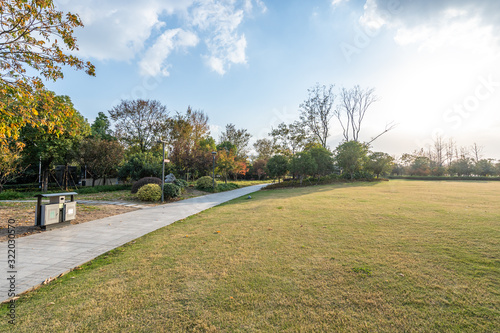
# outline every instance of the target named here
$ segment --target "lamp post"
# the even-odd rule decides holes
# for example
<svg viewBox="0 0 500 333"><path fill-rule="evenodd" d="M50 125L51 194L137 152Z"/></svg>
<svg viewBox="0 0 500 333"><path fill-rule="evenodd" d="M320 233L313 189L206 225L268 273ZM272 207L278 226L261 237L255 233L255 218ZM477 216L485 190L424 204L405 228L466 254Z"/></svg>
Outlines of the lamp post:
<svg viewBox="0 0 500 333"><path fill-rule="evenodd" d="M217 154L217 152L215 151L212 152L213 160L213 189L215 193L215 158Z"/></svg>
<svg viewBox="0 0 500 333"><path fill-rule="evenodd" d="M162 143L163 156L162 165L162 179L161 196L161 201L163 204L164 200L164 193L165 175L165 141L157 141L157 143Z"/></svg>

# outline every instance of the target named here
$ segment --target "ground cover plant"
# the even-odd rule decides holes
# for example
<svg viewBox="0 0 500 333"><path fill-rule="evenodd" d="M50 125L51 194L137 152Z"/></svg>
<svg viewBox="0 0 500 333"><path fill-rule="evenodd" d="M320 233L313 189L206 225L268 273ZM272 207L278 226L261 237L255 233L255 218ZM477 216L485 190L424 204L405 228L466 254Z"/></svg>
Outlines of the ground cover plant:
<svg viewBox="0 0 500 333"><path fill-rule="evenodd" d="M335 331L378 332L493 332L500 326L500 263L499 256L500 182L433 182L396 180L387 182L351 183L256 192L251 199L243 197L156 231L100 257L44 287L22 297L16 302L17 332L50 331L157 331L172 332L195 331L252 332L256 331L305 332ZM12 329L8 322L6 305L1 308L0 331Z"/></svg>

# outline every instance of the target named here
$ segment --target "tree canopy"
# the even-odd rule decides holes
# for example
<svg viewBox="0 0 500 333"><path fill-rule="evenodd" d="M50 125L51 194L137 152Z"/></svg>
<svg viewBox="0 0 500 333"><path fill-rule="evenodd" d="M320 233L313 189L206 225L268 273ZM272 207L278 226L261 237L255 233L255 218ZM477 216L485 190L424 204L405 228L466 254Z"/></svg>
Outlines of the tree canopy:
<svg viewBox="0 0 500 333"><path fill-rule="evenodd" d="M45 90L41 77L48 80L55 80L63 78L62 66L68 66L83 70L90 75L95 75L95 67L89 62L85 62L71 54L67 54L63 50L77 50L76 38L72 35L75 28L84 26L77 14L58 12L51 0L6 0L1 2L0 12L0 143L4 149L8 138L17 139L21 128L26 125L37 126L45 126L47 130L52 130L56 133L60 133L66 115L56 113L43 117L39 115L37 108L37 101L42 97L48 100L52 97L50 92ZM40 76L32 73L37 72Z"/></svg>
<svg viewBox="0 0 500 333"><path fill-rule="evenodd" d="M167 137L169 120L167 108L156 100L145 100L140 99L136 100L124 100L118 105L108 112L115 123L115 135L128 149L135 149L142 152L146 151L156 144L157 140L164 139Z"/></svg>

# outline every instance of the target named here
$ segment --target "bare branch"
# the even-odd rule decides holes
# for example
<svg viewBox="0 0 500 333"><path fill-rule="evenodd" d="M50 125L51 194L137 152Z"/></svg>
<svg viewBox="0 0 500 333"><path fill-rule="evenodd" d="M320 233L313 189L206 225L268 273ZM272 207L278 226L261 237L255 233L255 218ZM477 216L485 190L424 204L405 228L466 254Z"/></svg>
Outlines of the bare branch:
<svg viewBox="0 0 500 333"><path fill-rule="evenodd" d="M368 145L369 145L374 141L384 134L395 128L398 125L391 122L392 123L386 124L384 131L383 131L379 134L371 139L367 144Z"/></svg>

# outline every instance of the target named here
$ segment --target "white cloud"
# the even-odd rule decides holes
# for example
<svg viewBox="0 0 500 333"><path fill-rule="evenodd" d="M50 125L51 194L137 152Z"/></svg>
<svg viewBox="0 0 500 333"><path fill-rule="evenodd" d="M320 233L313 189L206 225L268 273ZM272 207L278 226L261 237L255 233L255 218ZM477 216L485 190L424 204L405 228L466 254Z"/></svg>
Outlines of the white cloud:
<svg viewBox="0 0 500 333"><path fill-rule="evenodd" d="M172 51L181 47L193 47L197 45L199 40L197 36L194 33L177 28L165 31L147 51L142 59L139 63L140 73L144 76L169 76L168 67L169 67L165 62Z"/></svg>
<svg viewBox="0 0 500 333"><path fill-rule="evenodd" d="M165 63L169 55L180 46L189 47L197 45L200 37L207 49L203 57L211 69L222 75L234 64L246 64L246 40L244 34L238 31L245 16L250 15L256 6L263 14L267 9L262 0L112 0L103 1L95 0L80 1L56 0L57 9L78 13L85 25L85 29L77 29L76 34L80 49L78 56L106 60L131 61L139 57L140 74L153 73L168 76L168 67Z"/></svg>
<svg viewBox="0 0 500 333"><path fill-rule="evenodd" d="M379 9L376 0L367 0L364 6L364 13L360 20L361 24L369 29L374 30L378 30L383 26L387 24L388 17L387 12L382 13Z"/></svg>
<svg viewBox="0 0 500 333"><path fill-rule="evenodd" d="M399 45L417 44L420 50L434 51L440 48L455 47L486 53L491 52L495 45L498 45L498 38L494 33L494 26L498 24L494 19L496 14L487 13L496 8L500 9L499 3L487 0L472 7L468 1L436 1L424 0L420 1L402 0L395 1L385 0L365 0L364 13L360 19L360 23L368 29L377 31L385 26L395 31L394 39Z"/></svg>
<svg viewBox="0 0 500 333"><path fill-rule="evenodd" d="M341 4L342 3L349 2L349 0L332 0L331 3L332 6L335 7Z"/></svg>
<svg viewBox="0 0 500 333"><path fill-rule="evenodd" d="M244 17L244 10L236 8L233 1L218 2L208 1L203 1L200 6L194 9L192 15L192 24L206 34L205 41L209 54L206 55L207 63L212 70L223 75L232 64L246 64L246 56L245 52L246 46L246 40L244 34L240 35L237 30Z"/></svg>
<svg viewBox="0 0 500 333"><path fill-rule="evenodd" d="M459 22L452 22L444 20L438 24L430 25L427 24L416 27L410 28L405 27L398 29L394 38L397 43L401 45L415 44L419 45L419 49L422 50L433 52L440 48L447 47L451 47L472 50L479 53L488 53L492 51L492 46L495 42L495 38L493 35L492 27L488 26L482 26L479 18L472 18Z"/></svg>
<svg viewBox="0 0 500 333"><path fill-rule="evenodd" d="M131 0L112 0L102 1L98 0L76 1L59 1L55 4L60 10L78 13L85 25L84 29L77 29L76 34L80 50L79 55L83 57L90 57L100 60L115 60L128 61L133 59L138 53L142 51L146 42L154 30L164 26L164 22L160 21L160 14L170 14L187 9L192 4L193 0L170 1L150 0L135 1Z"/></svg>

